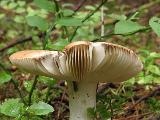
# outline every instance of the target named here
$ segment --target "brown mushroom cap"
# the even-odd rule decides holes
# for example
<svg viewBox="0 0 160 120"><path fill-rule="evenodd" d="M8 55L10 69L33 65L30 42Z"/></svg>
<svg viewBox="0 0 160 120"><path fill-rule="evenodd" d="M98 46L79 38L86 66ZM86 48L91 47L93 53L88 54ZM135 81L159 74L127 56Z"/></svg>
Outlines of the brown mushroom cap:
<svg viewBox="0 0 160 120"><path fill-rule="evenodd" d="M12 63L21 69L27 72L36 74L37 75L42 75L50 77L56 77L61 78L61 74L58 67L57 66L58 63L57 62L60 55L60 53L56 51L39 50L27 50L23 51L17 52L11 55L10 58L9 58Z"/></svg>
<svg viewBox="0 0 160 120"><path fill-rule="evenodd" d="M62 79L66 80L79 81L83 80L93 82L120 82L129 79L129 78L134 76L139 72L142 70L143 66L141 62L133 51L122 46L110 43L102 42L95 42L95 43L84 41L77 41L79 42L74 42L66 46L63 52L54 51L38 50L30 50L18 52L13 54L10 58L11 62L17 66L18 67L28 72L30 72L36 74L48 76L53 77L57 79Z"/></svg>

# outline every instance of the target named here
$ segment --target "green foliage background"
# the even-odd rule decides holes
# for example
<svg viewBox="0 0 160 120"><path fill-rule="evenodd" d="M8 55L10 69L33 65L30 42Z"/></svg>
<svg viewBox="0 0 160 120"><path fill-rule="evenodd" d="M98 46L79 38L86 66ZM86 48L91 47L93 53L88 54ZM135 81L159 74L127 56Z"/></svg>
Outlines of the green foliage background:
<svg viewBox="0 0 160 120"><path fill-rule="evenodd" d="M137 94L133 90L133 86L139 85L143 86L145 91L153 90L160 82L160 44L158 45L154 43L154 39L159 39L160 35L160 19L158 13L148 18L148 22L144 24L141 21L148 8L155 4L160 4L160 0L152 0L148 3L144 5L140 5L134 12L131 7L130 11L127 10L127 5L122 4L119 8L115 0L111 0L107 2L107 0L103 0L97 3L82 5L80 10L74 10L74 4L70 3L45 0L34 0L30 2L23 0L0 0L0 57L0 90L3 91L7 90L8 85L12 84L14 88L12 96L8 96L6 92L3 99L1 99L0 112L0 119L6 119L25 120L29 119L32 120L52 119L53 115L51 114L54 110L53 105L49 102L54 101L55 98L60 97L64 90L62 89L57 89L57 81L43 76L36 77L22 72L18 70L14 71L14 66L11 65L8 58L14 52L26 49L38 49L61 50L70 42L82 40L89 41L105 41L120 44L132 48L140 57L144 65L143 71L135 77L119 85L117 89L110 88L97 95L97 109L95 110L89 108L88 112L91 117L104 120L110 118L115 115L120 116L126 112L123 110L124 104L128 103L128 99L132 98ZM142 110L142 112L151 112L157 115L160 108L159 103L159 99L153 97L144 102L148 108L148 111ZM100 36L101 18L101 13L100 9L103 4L104 10L104 18L105 36ZM11 47L4 49L8 44L11 44L19 40L25 40L25 38L31 38L26 42L22 42ZM60 106L62 114L65 110L64 106ZM143 35L146 43L144 45L142 40ZM125 12L131 12L129 15ZM150 37L151 35L155 37ZM43 90L43 86L45 86Z"/></svg>

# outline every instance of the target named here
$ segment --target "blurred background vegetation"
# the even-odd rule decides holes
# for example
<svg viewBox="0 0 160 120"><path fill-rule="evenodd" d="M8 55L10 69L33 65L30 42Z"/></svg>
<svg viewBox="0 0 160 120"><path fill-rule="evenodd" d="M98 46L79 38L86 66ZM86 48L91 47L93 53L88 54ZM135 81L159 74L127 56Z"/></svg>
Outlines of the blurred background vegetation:
<svg viewBox="0 0 160 120"><path fill-rule="evenodd" d="M160 120L160 89L159 85L160 81L160 21L159 17L160 15L160 0L104 0L100 1L92 0L80 0L76 1L72 0L32 0L0 0L0 104L0 120L54 120L68 120L68 116L69 112L68 107L68 97L66 93L66 83L63 81L58 81L45 77L39 76L38 78L33 75L21 71L11 64L8 58L13 53L17 51L29 49L38 49L63 50L64 46L73 41L85 40L86 41L104 41L119 44L127 47L135 51L143 62L144 66L143 71L133 78L121 84L106 83L108 84L100 83L97 92L97 110L95 111L91 109L89 111L90 116L97 120L106 120L110 119L115 120ZM26 104L27 99L31 99L31 103L35 103L31 107ZM103 12L101 8L103 4ZM105 29L102 31L102 26Z"/></svg>

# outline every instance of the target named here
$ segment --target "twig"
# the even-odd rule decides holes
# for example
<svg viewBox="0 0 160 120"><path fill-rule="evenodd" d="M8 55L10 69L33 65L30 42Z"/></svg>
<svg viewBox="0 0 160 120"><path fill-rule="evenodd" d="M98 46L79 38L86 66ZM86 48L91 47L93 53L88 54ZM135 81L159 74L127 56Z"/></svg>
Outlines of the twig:
<svg viewBox="0 0 160 120"><path fill-rule="evenodd" d="M51 25L49 29L45 32L45 36L43 42L43 50L45 50L48 43L48 41L51 31L54 31L55 29L55 24Z"/></svg>
<svg viewBox="0 0 160 120"><path fill-rule="evenodd" d="M25 105L27 105L26 101L25 101L21 92L19 88L18 87L17 82L16 84L15 80L11 79L10 81L12 82L18 93L22 101Z"/></svg>
<svg viewBox="0 0 160 120"><path fill-rule="evenodd" d="M56 0L53 0L55 5L56 14L58 15L58 18L61 18L61 14L59 13L60 11L58 3Z"/></svg>
<svg viewBox="0 0 160 120"><path fill-rule="evenodd" d="M160 87L157 88L153 91L147 95L142 97L137 101L135 103L133 107L134 107L141 102L149 98L150 97L152 97L156 95L158 91L159 93L160 91Z"/></svg>
<svg viewBox="0 0 160 120"><path fill-rule="evenodd" d="M109 101L109 105L111 112L111 120L113 120L113 115L114 111L113 113L112 101L112 97L111 95Z"/></svg>
<svg viewBox="0 0 160 120"><path fill-rule="evenodd" d="M47 90L45 101L47 103L48 102L48 98L50 93L51 88L52 88L50 84Z"/></svg>
<svg viewBox="0 0 160 120"><path fill-rule="evenodd" d="M144 28L140 30L126 34L120 34L110 33L106 35L102 36L100 36L100 37L93 40L92 39L93 43L95 41L101 40L103 38L108 38L115 35L127 36L132 35L138 33L143 32L147 30L151 30L151 28L149 27L145 27L147 28Z"/></svg>
<svg viewBox="0 0 160 120"><path fill-rule="evenodd" d="M148 8L149 8L154 5L160 3L160 0L156 0L151 2L150 2L139 7L138 10L138 11L142 11Z"/></svg>
<svg viewBox="0 0 160 120"><path fill-rule="evenodd" d="M85 3L87 0L81 0L81 1L77 7L74 11L74 12L71 16L75 15L79 10Z"/></svg>
<svg viewBox="0 0 160 120"><path fill-rule="evenodd" d="M99 10L108 0L103 0L105 1L102 0L101 4L93 11L88 14L82 21L83 24L86 20L87 20ZM75 30L69 39L69 42L73 42L72 41L76 34L78 29L81 27L79 26L77 26Z"/></svg>
<svg viewBox="0 0 160 120"><path fill-rule="evenodd" d="M15 46L16 45L26 42L34 40L33 39L33 37L31 36L24 38L21 39L21 38L13 42L9 43L9 44L2 48L0 48L0 52L2 52L10 48ZM40 33L36 36L41 37L42 37L43 33Z"/></svg>
<svg viewBox="0 0 160 120"><path fill-rule="evenodd" d="M160 4L160 0L155 0L157 1L152 1L143 5L142 5L138 8L132 9L128 11L127 12L126 14L127 16L136 12L136 11L140 11L140 12L145 10L153 6L154 5L158 4L159 2Z"/></svg>
<svg viewBox="0 0 160 120"><path fill-rule="evenodd" d="M100 40L103 38L108 38L115 35L123 35L121 34L109 33L109 34L102 36L100 36L100 37L93 40L91 41L94 42Z"/></svg>
<svg viewBox="0 0 160 120"><path fill-rule="evenodd" d="M65 88L62 95L60 102L61 104L63 100L66 93L66 88ZM61 108L60 109L59 107L57 116L59 119L60 115L60 112Z"/></svg>
<svg viewBox="0 0 160 120"><path fill-rule="evenodd" d="M160 94L160 86L157 87L157 88L147 95L142 97L138 100L134 103L136 104L134 104L126 110L129 111L135 107L140 103L143 101L144 101L151 97L155 96L157 93L158 91Z"/></svg>
<svg viewBox="0 0 160 120"><path fill-rule="evenodd" d="M92 12L87 15L82 21L82 23L86 21L87 20L97 12L108 0L102 0L101 4Z"/></svg>
<svg viewBox="0 0 160 120"><path fill-rule="evenodd" d="M145 113L136 115L134 115L124 118L114 119L117 120L133 120L134 117L134 120L136 120L135 117L136 119L138 116L138 120L143 117L154 113L150 112L149 113Z"/></svg>
<svg viewBox="0 0 160 120"><path fill-rule="evenodd" d="M32 101L32 95L38 81L38 76L35 76L35 78L33 84L29 93L28 102L28 106L30 106Z"/></svg>
<svg viewBox="0 0 160 120"><path fill-rule="evenodd" d="M60 12L60 7L57 1L55 0L53 0L55 4L56 12L59 19L61 19L63 17L63 13ZM68 31L66 26L62 26L63 29L66 35L68 36Z"/></svg>
<svg viewBox="0 0 160 120"><path fill-rule="evenodd" d="M106 83L100 86L98 86L97 93L98 94L102 93L103 91L109 88L117 88L117 86L115 84L111 83Z"/></svg>

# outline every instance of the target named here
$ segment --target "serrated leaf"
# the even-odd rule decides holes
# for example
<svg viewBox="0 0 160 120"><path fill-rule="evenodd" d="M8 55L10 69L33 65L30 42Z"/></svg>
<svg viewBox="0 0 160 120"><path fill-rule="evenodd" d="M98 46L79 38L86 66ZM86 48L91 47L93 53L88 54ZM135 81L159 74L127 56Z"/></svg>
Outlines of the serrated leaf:
<svg viewBox="0 0 160 120"><path fill-rule="evenodd" d="M108 17L118 20L126 20L128 18L124 15L120 15L114 14L109 14Z"/></svg>
<svg viewBox="0 0 160 120"><path fill-rule="evenodd" d="M142 26L135 22L128 20L120 20L120 21L116 23L114 31L115 34L121 34L125 35L130 34L136 32L145 28L146 27Z"/></svg>
<svg viewBox="0 0 160 120"><path fill-rule="evenodd" d="M55 7L54 2L53 2L46 0L34 0L34 2L37 6L50 12L54 12L55 11Z"/></svg>
<svg viewBox="0 0 160 120"><path fill-rule="evenodd" d="M34 114L35 115L45 115L49 113L54 111L54 108L50 105L46 103L39 101L41 102L35 103L29 107L29 112Z"/></svg>
<svg viewBox="0 0 160 120"><path fill-rule="evenodd" d="M81 19L75 18L64 18L57 20L57 22L56 23L62 26L81 26L82 24Z"/></svg>
<svg viewBox="0 0 160 120"><path fill-rule="evenodd" d="M10 81L12 77L12 76L3 71L1 71L0 74L0 84L2 84Z"/></svg>
<svg viewBox="0 0 160 120"><path fill-rule="evenodd" d="M19 99L9 99L7 100L3 103L2 104L0 108L1 108L0 112L5 115L12 117L16 117L20 114L21 110L24 105L24 104L19 102Z"/></svg>
<svg viewBox="0 0 160 120"><path fill-rule="evenodd" d="M149 24L155 33L160 37L160 18L156 17L153 17L149 20Z"/></svg>
<svg viewBox="0 0 160 120"><path fill-rule="evenodd" d="M40 30L45 31L48 29L48 24L46 20L41 17L37 16L29 16L26 18L28 25L29 25L33 27L38 27Z"/></svg>

